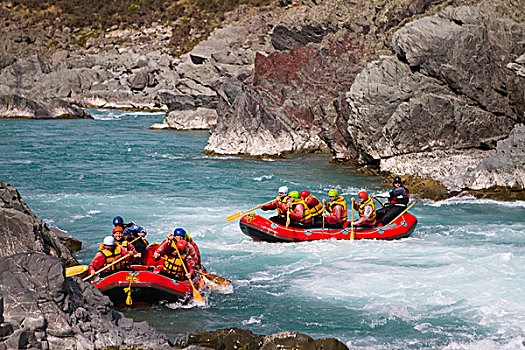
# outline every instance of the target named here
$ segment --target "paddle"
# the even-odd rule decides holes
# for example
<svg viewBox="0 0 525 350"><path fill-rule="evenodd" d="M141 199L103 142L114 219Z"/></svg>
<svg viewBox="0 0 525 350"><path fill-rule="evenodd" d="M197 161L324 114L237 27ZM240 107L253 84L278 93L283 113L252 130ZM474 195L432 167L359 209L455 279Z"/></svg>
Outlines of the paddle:
<svg viewBox="0 0 525 350"><path fill-rule="evenodd" d="M323 199L323 213L322 217L323 215L322 228L324 234L325 224L325 208L326 200Z"/></svg>
<svg viewBox="0 0 525 350"><path fill-rule="evenodd" d="M413 203L397 216L392 220L391 221L391 222L384 226L387 226L391 224L401 216L405 213L414 205L419 201L415 200Z"/></svg>
<svg viewBox="0 0 525 350"><path fill-rule="evenodd" d="M350 240L353 240L354 238L354 198L352 198L351 209L351 231Z"/></svg>
<svg viewBox="0 0 525 350"><path fill-rule="evenodd" d="M261 207L268 204L269 204L276 200L275 199L263 204L261 204L253 208L246 211L238 212L228 216L226 219L228 224L230 222L231 222L240 218L247 213L260 208Z"/></svg>
<svg viewBox="0 0 525 350"><path fill-rule="evenodd" d="M81 275L86 271L88 270L89 266L87 265L79 265L75 266L66 268L66 277L70 277L74 276ZM138 236L140 237L137 237L128 244L130 244L134 243L137 240L142 237Z"/></svg>
<svg viewBox="0 0 525 350"><path fill-rule="evenodd" d="M287 211L287 215L286 226L285 225L286 229L289 225L290 223L290 213L291 212Z"/></svg>
<svg viewBox="0 0 525 350"><path fill-rule="evenodd" d="M193 298L196 300L200 301L201 303L205 303L203 298L196 288L195 287L192 280L191 279L191 275L188 279L193 290ZM182 258L180 253L178 249L175 249L180 260L181 260L181 264L187 276L189 274L185 262Z"/></svg>
<svg viewBox="0 0 525 350"><path fill-rule="evenodd" d="M86 281L93 277L97 275L108 268L123 260L129 256L133 254L132 253L128 253L128 254L122 257L110 264L100 269L94 273L84 278L83 281Z"/></svg>
<svg viewBox="0 0 525 350"><path fill-rule="evenodd" d="M372 198L376 200L384 209L385 205L385 204L377 199L375 194L371 196L373 197Z"/></svg>
<svg viewBox="0 0 525 350"><path fill-rule="evenodd" d="M220 276L198 270L196 270L196 272L204 276L205 276L214 281L214 282L223 286L227 286L231 285L231 281Z"/></svg>

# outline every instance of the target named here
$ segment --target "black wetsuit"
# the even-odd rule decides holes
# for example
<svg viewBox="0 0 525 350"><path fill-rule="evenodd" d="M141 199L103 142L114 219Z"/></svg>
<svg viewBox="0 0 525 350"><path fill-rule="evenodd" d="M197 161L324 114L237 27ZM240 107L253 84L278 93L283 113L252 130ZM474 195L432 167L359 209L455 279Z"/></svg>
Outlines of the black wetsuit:
<svg viewBox="0 0 525 350"><path fill-rule="evenodd" d="M409 201L409 193L408 189L403 186L401 186L393 189L389 194L388 203L385 204L385 207L380 209L376 211L376 219L381 221L382 225L386 225L398 216L401 212L405 210Z"/></svg>

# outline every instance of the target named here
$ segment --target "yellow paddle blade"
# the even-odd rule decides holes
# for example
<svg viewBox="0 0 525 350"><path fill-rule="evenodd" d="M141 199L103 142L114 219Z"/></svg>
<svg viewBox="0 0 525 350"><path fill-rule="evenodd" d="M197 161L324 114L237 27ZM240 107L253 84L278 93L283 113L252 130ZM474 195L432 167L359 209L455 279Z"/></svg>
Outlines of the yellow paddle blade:
<svg viewBox="0 0 525 350"><path fill-rule="evenodd" d="M227 223L234 221L240 218L244 213L245 212L238 212L240 213L236 213L231 215L227 217Z"/></svg>
<svg viewBox="0 0 525 350"><path fill-rule="evenodd" d="M81 277L85 277L89 268L87 265L77 265L79 266L75 266L66 268L66 277L76 276Z"/></svg>
<svg viewBox="0 0 525 350"><path fill-rule="evenodd" d="M197 290L194 286L193 289L193 296L194 300L198 300L196 301L200 302L204 304L205 302L202 296Z"/></svg>
<svg viewBox="0 0 525 350"><path fill-rule="evenodd" d="M126 301L126 305L130 306L131 305L132 305L131 291L130 291L127 296Z"/></svg>

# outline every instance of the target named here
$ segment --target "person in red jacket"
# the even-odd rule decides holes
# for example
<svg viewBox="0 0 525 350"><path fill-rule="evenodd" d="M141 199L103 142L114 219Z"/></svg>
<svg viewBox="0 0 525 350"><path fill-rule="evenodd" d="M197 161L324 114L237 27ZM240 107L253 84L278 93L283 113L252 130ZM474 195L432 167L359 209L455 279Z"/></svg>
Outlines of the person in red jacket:
<svg viewBox="0 0 525 350"><path fill-rule="evenodd" d="M288 205L287 203L289 199L289 190L287 186L281 186L278 190L278 196L275 200L270 203L264 205L260 208L264 211L275 210L277 209L277 215L270 218L270 220L276 223L285 226L287 219L287 215L286 213L288 209Z"/></svg>
<svg viewBox="0 0 525 350"><path fill-rule="evenodd" d="M312 227L322 227L323 206L320 201L307 190L300 191L300 195L305 202L310 212L312 219Z"/></svg>
<svg viewBox="0 0 525 350"><path fill-rule="evenodd" d="M312 225L312 217L309 210L307 205L303 198L300 196L298 191L293 191L289 193L290 199L288 203L290 222L290 226L300 228L310 228Z"/></svg>
<svg viewBox="0 0 525 350"><path fill-rule="evenodd" d="M178 241L183 240L187 241L189 245L189 251L195 263L196 270L204 270L204 269L201 263L201 259L200 252L196 244L189 234L185 230L181 228L176 228L172 234L166 236L168 240L175 239L178 243Z"/></svg>
<svg viewBox="0 0 525 350"><path fill-rule="evenodd" d="M134 257L131 253L126 259L121 260L121 261L111 265L113 263L117 261L130 253L124 248L117 244L112 236L106 236L103 241L103 250L96 253L94 257L89 266L89 271L90 275L101 269L106 266L112 265L100 274L104 275L108 275L117 271L124 269L128 266L128 262Z"/></svg>
<svg viewBox="0 0 525 350"><path fill-rule="evenodd" d="M325 213L326 226L330 228L343 228L344 224L347 220L348 216L347 209L347 205L346 201L344 197L340 196L337 190L333 189L328 192L329 199L330 201L327 205L326 200L322 199L326 209L330 215L326 216Z"/></svg>
<svg viewBox="0 0 525 350"><path fill-rule="evenodd" d="M164 264L163 268L159 273L173 279L182 280L185 278L189 279L193 279L195 275L195 263L190 253L190 245L184 240L179 240L178 242L174 239L167 239L158 247L154 254L154 258L157 259L162 256L164 256ZM186 273L183 265L184 263L188 273ZM183 262L179 257L179 254L182 258ZM177 255L177 249L179 252Z"/></svg>

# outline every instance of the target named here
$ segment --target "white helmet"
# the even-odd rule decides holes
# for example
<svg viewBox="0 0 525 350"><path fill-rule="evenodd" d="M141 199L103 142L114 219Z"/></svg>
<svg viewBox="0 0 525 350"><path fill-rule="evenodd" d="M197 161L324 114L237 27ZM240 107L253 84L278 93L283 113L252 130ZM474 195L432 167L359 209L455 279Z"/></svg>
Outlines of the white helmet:
<svg viewBox="0 0 525 350"><path fill-rule="evenodd" d="M113 246L115 243L115 241L113 237L111 236L106 236L103 241L103 245L109 246Z"/></svg>
<svg viewBox="0 0 525 350"><path fill-rule="evenodd" d="M289 188L286 186L282 186L278 189L278 193L285 193L283 194L288 195L289 191Z"/></svg>

